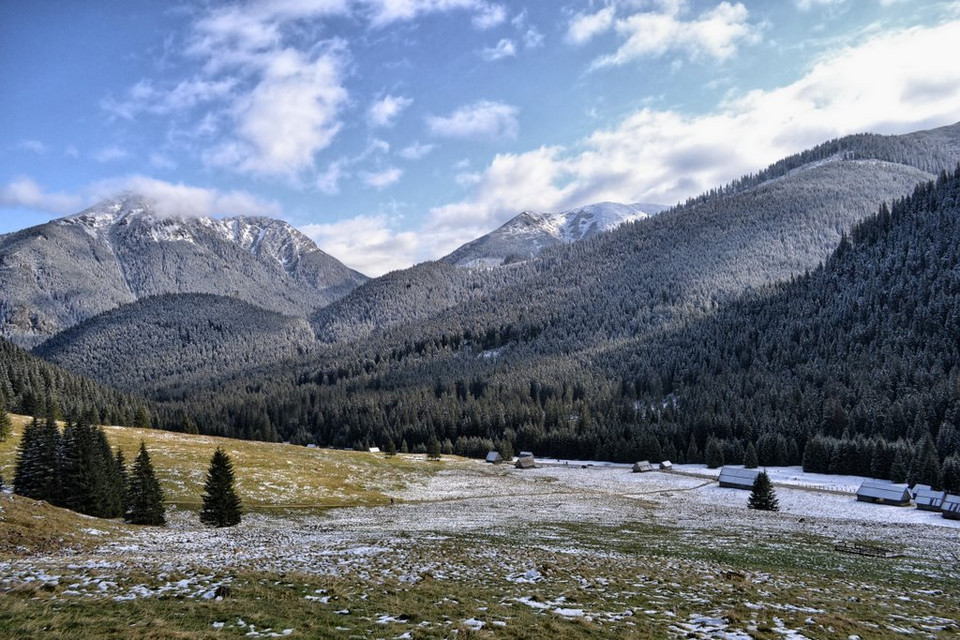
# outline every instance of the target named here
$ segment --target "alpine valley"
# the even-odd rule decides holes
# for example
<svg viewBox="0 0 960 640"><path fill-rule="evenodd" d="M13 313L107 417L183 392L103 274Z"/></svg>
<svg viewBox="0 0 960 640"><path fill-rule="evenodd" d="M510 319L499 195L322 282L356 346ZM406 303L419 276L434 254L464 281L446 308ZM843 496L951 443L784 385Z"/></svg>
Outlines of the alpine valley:
<svg viewBox="0 0 960 640"><path fill-rule="evenodd" d="M877 475L888 477L898 451L909 469L925 438L934 440L942 467L953 474L960 448L960 374L952 328L956 307L955 169L960 158L960 124L901 136L863 134L832 140L676 206L600 204L555 214L526 212L442 259L369 279L347 268L284 222L261 218L190 218L156 210L150 200L128 193L70 217L0 237L3 331L6 338L72 373L135 396L98 407L102 414L141 404L155 427L177 430L195 424L202 433L305 444L421 450L435 437L447 451L477 457L498 446L582 459L702 461L707 453L736 464L754 447L762 464L806 464L809 445L858 451L864 466L877 457ZM37 376L8 365L0 384L10 408L27 413L45 393ZM74 380L57 368L43 379ZM841 456L820 466L846 468Z"/></svg>

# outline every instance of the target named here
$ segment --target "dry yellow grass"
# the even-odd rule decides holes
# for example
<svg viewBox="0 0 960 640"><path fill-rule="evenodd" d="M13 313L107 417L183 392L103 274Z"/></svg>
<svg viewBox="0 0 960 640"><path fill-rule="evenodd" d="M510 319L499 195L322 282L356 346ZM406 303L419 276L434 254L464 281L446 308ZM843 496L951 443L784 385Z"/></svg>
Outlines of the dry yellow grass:
<svg viewBox="0 0 960 640"><path fill-rule="evenodd" d="M401 489L412 479L460 461L452 458L439 462L427 462L422 455L401 455L388 459L382 454L312 448L292 445L244 441L128 427L108 426L105 431L112 446L121 448L129 465L136 456L141 440L145 443L169 504L185 507L198 506L201 502L204 480L211 456L218 446L223 447L233 461L238 491L246 509L304 509L385 504L390 501L389 491ZM6 484L12 482L15 465L16 449L29 417L13 416L12 436L0 444L0 471Z"/></svg>

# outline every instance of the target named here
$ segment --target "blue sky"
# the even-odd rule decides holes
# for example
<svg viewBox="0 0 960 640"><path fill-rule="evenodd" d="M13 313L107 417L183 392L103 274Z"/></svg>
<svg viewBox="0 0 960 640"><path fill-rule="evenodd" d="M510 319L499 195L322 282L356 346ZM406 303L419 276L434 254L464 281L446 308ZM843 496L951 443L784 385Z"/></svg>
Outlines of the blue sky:
<svg viewBox="0 0 960 640"><path fill-rule="evenodd" d="M371 276L441 256L526 209L561 210L604 200L671 204L831 137L859 131L898 133L960 121L960 2L876 0L785 0L781 1L639 0L511 2L506 0L265 0L227 3L130 0L10 0L0 4L0 74L4 96L0 122L0 234L76 212L122 189L137 189L157 201L160 210L191 215L264 214L287 219L337 258Z"/></svg>

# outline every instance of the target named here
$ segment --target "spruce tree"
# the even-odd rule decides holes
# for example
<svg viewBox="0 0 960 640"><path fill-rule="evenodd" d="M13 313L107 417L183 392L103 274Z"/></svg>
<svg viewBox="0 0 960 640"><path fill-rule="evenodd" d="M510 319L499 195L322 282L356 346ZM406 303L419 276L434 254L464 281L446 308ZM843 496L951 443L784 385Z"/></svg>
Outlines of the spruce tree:
<svg viewBox="0 0 960 640"><path fill-rule="evenodd" d="M440 443L435 435L431 435L427 444L427 460L439 460L441 457L441 447Z"/></svg>
<svg viewBox="0 0 960 640"><path fill-rule="evenodd" d="M60 505L61 435L56 422L57 411L49 400L46 419L40 429L39 446L39 468L40 494L38 498L55 505Z"/></svg>
<svg viewBox="0 0 960 640"><path fill-rule="evenodd" d="M914 459L911 469L911 484L926 484L937 490L941 488L942 483L941 466L935 443L931 435L928 431Z"/></svg>
<svg viewBox="0 0 960 640"><path fill-rule="evenodd" d="M750 509L771 511L778 511L779 507L778 500L769 477L765 471L761 471L757 476L753 484L751 494L748 500L748 505Z"/></svg>
<svg viewBox="0 0 960 640"><path fill-rule="evenodd" d="M42 473L40 432L41 428L35 416L32 421L25 427L17 451L14 481L14 492L18 495L35 499L41 499L42 485Z"/></svg>
<svg viewBox="0 0 960 640"><path fill-rule="evenodd" d="M705 461L708 468L716 468L724 465L724 457L721 442L715 438L711 437L706 444L705 455Z"/></svg>
<svg viewBox="0 0 960 640"><path fill-rule="evenodd" d="M2 396L0 396L0 442L6 441L10 434L12 426L11 420L7 412L5 402Z"/></svg>
<svg viewBox="0 0 960 640"><path fill-rule="evenodd" d="M140 449L129 474L125 499L126 507L125 520L131 524L161 526L165 524L164 494L156 477L145 443L141 441Z"/></svg>
<svg viewBox="0 0 960 640"><path fill-rule="evenodd" d="M212 457L205 484L205 490L200 517L202 523L218 527L224 527L236 525L240 522L242 514L241 502L234 488L234 476L232 463L229 457L219 446Z"/></svg>
<svg viewBox="0 0 960 640"><path fill-rule="evenodd" d="M942 473L943 489L949 493L956 494L960 494L960 457L956 456L950 456L943 462Z"/></svg>
<svg viewBox="0 0 960 640"><path fill-rule="evenodd" d="M754 469L758 467L758 463L756 450L752 442L749 442L746 448L744 456L744 467L747 469Z"/></svg>
<svg viewBox="0 0 960 640"><path fill-rule="evenodd" d="M394 457L397 453L396 449L396 445L393 439L390 438L387 443L386 450L386 457Z"/></svg>

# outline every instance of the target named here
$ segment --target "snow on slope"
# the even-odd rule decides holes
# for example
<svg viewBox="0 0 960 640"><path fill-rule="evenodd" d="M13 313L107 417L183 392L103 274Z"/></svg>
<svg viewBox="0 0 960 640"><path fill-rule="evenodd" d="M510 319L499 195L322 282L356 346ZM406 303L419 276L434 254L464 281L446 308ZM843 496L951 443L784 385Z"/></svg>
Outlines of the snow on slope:
<svg viewBox="0 0 960 640"><path fill-rule="evenodd" d="M623 204L605 202L558 213L525 211L492 232L461 247L442 260L461 267L491 267L532 258L548 247L573 243L613 229L625 223L642 219L658 213L666 207L652 204Z"/></svg>

